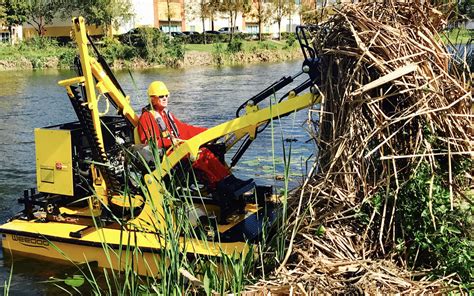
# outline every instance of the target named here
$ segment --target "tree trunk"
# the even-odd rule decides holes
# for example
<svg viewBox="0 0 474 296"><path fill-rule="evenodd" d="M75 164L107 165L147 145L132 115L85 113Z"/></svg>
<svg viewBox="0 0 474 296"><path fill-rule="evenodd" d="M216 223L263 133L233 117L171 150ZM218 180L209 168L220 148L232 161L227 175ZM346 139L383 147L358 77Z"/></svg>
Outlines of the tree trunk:
<svg viewBox="0 0 474 296"><path fill-rule="evenodd" d="M234 19L233 23L232 32L235 33L235 29L237 29L237 26L236 25L238 12L236 11L234 14Z"/></svg>
<svg viewBox="0 0 474 296"><path fill-rule="evenodd" d="M292 14L290 11L289 16L289 25L288 32L292 32Z"/></svg>
<svg viewBox="0 0 474 296"><path fill-rule="evenodd" d="M203 17L201 18L202 22L203 32L203 36L204 44L207 44L206 36L205 23L205 18Z"/></svg>
<svg viewBox="0 0 474 296"><path fill-rule="evenodd" d="M263 6L263 0L258 0L257 5L258 3L258 28L259 32L258 33L259 37L259 41L262 41L262 31L263 27L262 20L263 9L262 4Z"/></svg>
<svg viewBox="0 0 474 296"><path fill-rule="evenodd" d="M230 20L230 28L229 28L230 30L229 43L231 43L233 38L233 12L231 11L229 12Z"/></svg>
<svg viewBox="0 0 474 296"><path fill-rule="evenodd" d="M8 28L8 30L10 34L10 45L14 45L13 34L13 26L9 25Z"/></svg>
<svg viewBox="0 0 474 296"><path fill-rule="evenodd" d="M278 40L281 41L281 18L278 22Z"/></svg>
<svg viewBox="0 0 474 296"><path fill-rule="evenodd" d="M170 7L170 0L167 0L167 10L168 30L168 34L171 39L171 24Z"/></svg>

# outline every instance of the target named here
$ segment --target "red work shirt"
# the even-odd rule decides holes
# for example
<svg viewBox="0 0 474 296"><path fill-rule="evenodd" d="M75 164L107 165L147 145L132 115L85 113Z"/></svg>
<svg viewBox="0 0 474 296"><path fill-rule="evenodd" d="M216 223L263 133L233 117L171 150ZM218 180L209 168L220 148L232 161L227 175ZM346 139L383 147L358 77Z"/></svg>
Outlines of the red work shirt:
<svg viewBox="0 0 474 296"><path fill-rule="evenodd" d="M156 140L157 145L161 148L167 148L173 145L170 136L163 137L153 113L145 109L139 119L138 131L141 143L147 144L150 138ZM208 129L205 128L191 125L182 122L169 112L170 115L179 133L179 139L187 140L204 131ZM171 135L173 130L168 118L164 111L156 111L161 117L166 126L168 136Z"/></svg>

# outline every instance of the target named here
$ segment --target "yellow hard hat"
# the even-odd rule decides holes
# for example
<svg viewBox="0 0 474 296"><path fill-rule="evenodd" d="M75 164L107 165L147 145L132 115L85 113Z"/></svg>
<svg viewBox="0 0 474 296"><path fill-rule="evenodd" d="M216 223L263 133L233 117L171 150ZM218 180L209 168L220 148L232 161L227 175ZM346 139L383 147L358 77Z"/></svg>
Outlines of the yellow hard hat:
<svg viewBox="0 0 474 296"><path fill-rule="evenodd" d="M160 96L169 95L169 92L165 84L161 81L153 81L149 86L148 91L148 95L149 97L154 96Z"/></svg>

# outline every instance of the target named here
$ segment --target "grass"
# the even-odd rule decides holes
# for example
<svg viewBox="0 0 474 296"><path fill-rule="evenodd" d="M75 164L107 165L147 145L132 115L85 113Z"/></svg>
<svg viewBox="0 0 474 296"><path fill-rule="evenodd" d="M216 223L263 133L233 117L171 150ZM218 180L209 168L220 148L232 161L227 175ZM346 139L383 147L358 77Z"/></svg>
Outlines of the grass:
<svg viewBox="0 0 474 296"><path fill-rule="evenodd" d="M453 28L455 29L448 30L443 33L447 34L441 38L445 43L448 39L452 44L465 44L470 41L469 40L474 38L474 30L470 30L463 28Z"/></svg>
<svg viewBox="0 0 474 296"><path fill-rule="evenodd" d="M256 47L267 47L279 49L283 49L286 44L284 41L270 40L266 40L261 42L257 41L242 41L243 45L243 50L247 52L252 50ZM212 53L216 45L216 43L212 44L186 44L185 47L186 50L192 51L207 52ZM225 47L228 43L218 43Z"/></svg>
<svg viewBox="0 0 474 296"><path fill-rule="evenodd" d="M58 62L58 67L63 68L68 68L72 63L73 59L76 54L76 49L69 46L59 46L50 39L33 38L17 45L0 44L0 60L16 62L23 59L31 62L33 68L43 68L48 66L47 64L49 60L57 58Z"/></svg>
<svg viewBox="0 0 474 296"><path fill-rule="evenodd" d="M232 54L228 49L228 43L200 44L184 44L177 42L172 42L169 44L161 44L159 40L152 40L144 39L145 46L141 47L134 47L123 44L116 40L106 40L100 48L102 54L111 65L115 61L133 62L137 59L153 65L163 65L171 67L176 67L184 58L185 51L192 51L214 53L216 48L220 48L220 54L214 57L219 59L219 61L214 60L215 64L222 64L226 57L230 57ZM16 45L0 44L0 61L7 61L12 62L10 67L31 68L26 64L21 61L30 61L32 68L49 68L53 67L64 68L71 68L77 50L69 46L59 46L55 41L48 38L41 38L37 37L28 40ZM266 40L261 42L257 41L242 41L242 43L235 52L242 51L240 52L250 53L262 50L270 50L283 51L288 50L289 47L286 41ZM55 61L58 62L56 66Z"/></svg>

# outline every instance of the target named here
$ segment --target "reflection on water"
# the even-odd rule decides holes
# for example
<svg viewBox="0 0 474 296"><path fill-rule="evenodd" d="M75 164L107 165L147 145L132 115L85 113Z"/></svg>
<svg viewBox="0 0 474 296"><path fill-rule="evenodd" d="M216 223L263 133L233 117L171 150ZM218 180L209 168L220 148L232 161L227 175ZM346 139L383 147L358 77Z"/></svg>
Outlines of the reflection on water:
<svg viewBox="0 0 474 296"><path fill-rule="evenodd" d="M60 79L72 78L75 74L71 71L45 70L34 71L0 72L0 221L4 222L8 217L21 210L16 201L22 194L23 189L35 187L35 158L33 128L77 120L65 91L57 83ZM195 68L183 70L155 69L130 72L126 71L118 72L117 76L125 91L130 96L134 110L139 110L147 103L146 92L149 83L155 80L164 80L171 92L170 101L170 108L179 119L192 124L210 127L234 118L236 110L241 103L283 76L293 75L300 70L301 62L217 68ZM293 187L300 182L305 171L306 159L314 152L312 143L304 144L309 138L302 126L308 112L303 111L274 122L274 144L272 144L270 127L256 139L235 169L236 176L243 177L254 177L259 183L274 185L274 163L276 166L275 174L283 176L282 140L294 139L285 143L287 151L292 146L292 169L290 173ZM60 268L44 270L38 262L23 260L14 263L13 288L14 294L45 294L54 294L49 285L37 283L48 279L51 274L57 277L64 277L65 269ZM5 261L0 270L0 282L8 279L11 264ZM272 145L277 157L275 164L272 158Z"/></svg>

